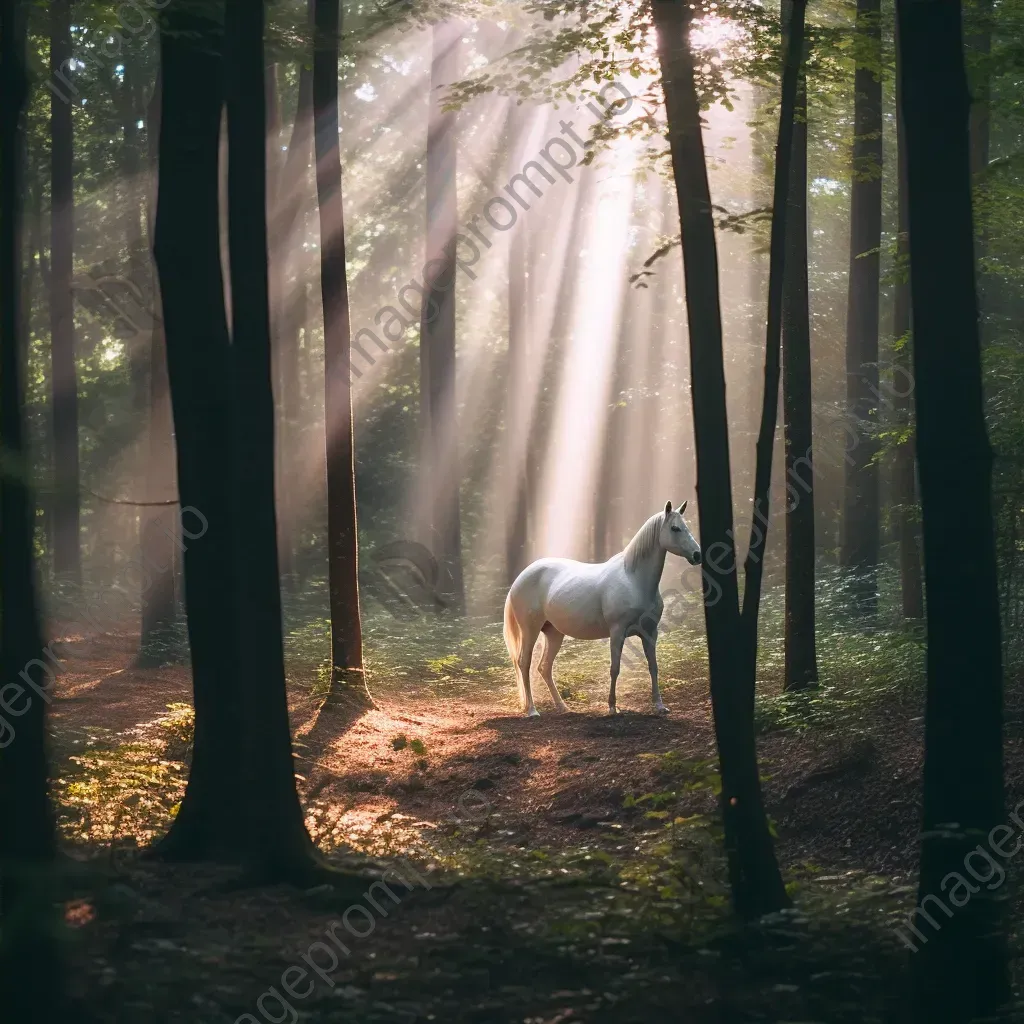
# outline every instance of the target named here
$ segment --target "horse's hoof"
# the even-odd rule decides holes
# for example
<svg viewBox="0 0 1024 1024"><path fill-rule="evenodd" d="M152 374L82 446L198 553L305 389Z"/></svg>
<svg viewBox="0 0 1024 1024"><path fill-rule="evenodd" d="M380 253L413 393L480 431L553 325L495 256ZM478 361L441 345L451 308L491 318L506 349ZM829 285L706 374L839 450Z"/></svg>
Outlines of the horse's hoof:
<svg viewBox="0 0 1024 1024"><path fill-rule="evenodd" d="M669 709L663 704L656 704L655 709L656 713L660 715L668 715Z"/></svg>
<svg viewBox="0 0 1024 1024"><path fill-rule="evenodd" d="M530 718L535 717L539 717L540 715L539 711L535 708L531 708L527 713L527 717Z"/></svg>
<svg viewBox="0 0 1024 1024"><path fill-rule="evenodd" d="M569 713L570 709L563 703L556 706L556 711L560 713Z"/></svg>
<svg viewBox="0 0 1024 1024"><path fill-rule="evenodd" d="M610 705L607 714L610 715L616 715L619 713L616 707Z"/></svg>

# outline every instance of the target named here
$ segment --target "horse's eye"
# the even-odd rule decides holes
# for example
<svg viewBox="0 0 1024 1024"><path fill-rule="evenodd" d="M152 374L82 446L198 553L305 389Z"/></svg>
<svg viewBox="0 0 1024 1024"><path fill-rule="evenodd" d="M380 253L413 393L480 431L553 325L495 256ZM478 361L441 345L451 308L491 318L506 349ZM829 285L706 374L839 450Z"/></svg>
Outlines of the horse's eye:
<svg viewBox="0 0 1024 1024"><path fill-rule="evenodd" d="M670 528L672 532L682 532L682 530L680 526L674 525Z"/></svg>

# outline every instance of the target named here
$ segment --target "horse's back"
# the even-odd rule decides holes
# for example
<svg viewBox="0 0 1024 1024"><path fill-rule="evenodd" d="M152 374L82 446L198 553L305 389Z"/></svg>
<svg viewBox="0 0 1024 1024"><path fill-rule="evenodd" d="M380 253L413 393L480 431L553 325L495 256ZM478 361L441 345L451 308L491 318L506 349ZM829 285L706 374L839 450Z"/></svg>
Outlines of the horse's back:
<svg viewBox="0 0 1024 1024"><path fill-rule="evenodd" d="M538 627L548 622L561 633L581 639L594 639L608 636L607 627L602 609L602 594L610 563L586 563L564 558L544 558L531 563L514 581L508 597L519 620L533 620Z"/></svg>

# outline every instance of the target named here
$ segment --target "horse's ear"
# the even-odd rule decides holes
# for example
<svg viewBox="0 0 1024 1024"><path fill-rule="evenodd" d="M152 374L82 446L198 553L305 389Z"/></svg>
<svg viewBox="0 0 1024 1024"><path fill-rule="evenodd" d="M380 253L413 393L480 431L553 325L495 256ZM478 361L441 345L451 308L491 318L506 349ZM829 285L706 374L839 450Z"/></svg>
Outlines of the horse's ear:
<svg viewBox="0 0 1024 1024"><path fill-rule="evenodd" d="M687 507L688 501L684 501L680 506L678 510L677 510L680 515L684 513Z"/></svg>
<svg viewBox="0 0 1024 1024"><path fill-rule="evenodd" d="M667 501L664 511L666 515L672 513L672 508L671 501Z"/></svg>

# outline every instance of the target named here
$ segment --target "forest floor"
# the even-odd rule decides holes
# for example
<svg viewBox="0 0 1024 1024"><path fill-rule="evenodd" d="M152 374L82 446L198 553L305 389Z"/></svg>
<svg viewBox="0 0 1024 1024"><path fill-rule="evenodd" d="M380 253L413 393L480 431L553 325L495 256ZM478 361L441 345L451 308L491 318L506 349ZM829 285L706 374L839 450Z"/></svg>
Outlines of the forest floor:
<svg viewBox="0 0 1024 1024"><path fill-rule="evenodd" d="M620 683L620 715L606 716L605 645L576 645L555 675L573 713L553 714L546 692L537 695L541 718L522 718L492 632L446 643L456 654L380 665L370 678L377 706L340 730L317 718L316 670L291 671L291 708L309 830L335 863L365 875L361 894L330 887L233 890L217 869L156 865L136 852L165 828L183 791L190 731L190 677L184 666L133 669L134 636L113 634L89 645L66 637L51 720L61 824L72 863L64 892L78 994L94 1021L514 1022L518 1024L665 1021L869 1022L906 1020L903 984L909 955L893 930L913 906L920 805L922 708L917 639L870 636L840 664L823 648L825 687L804 697L758 699L759 747L767 806L794 909L742 929L730 920L720 838L715 822L715 754L705 668L689 640L662 643L662 683L669 716L650 713L648 684L635 660ZM1009 806L1024 798L1024 700L1016 683L1008 688L1006 764ZM405 885L392 874L366 898L367 886L390 865L403 874ZM877 683L880 671L902 661L910 667ZM328 939L332 926L347 955Z"/></svg>

